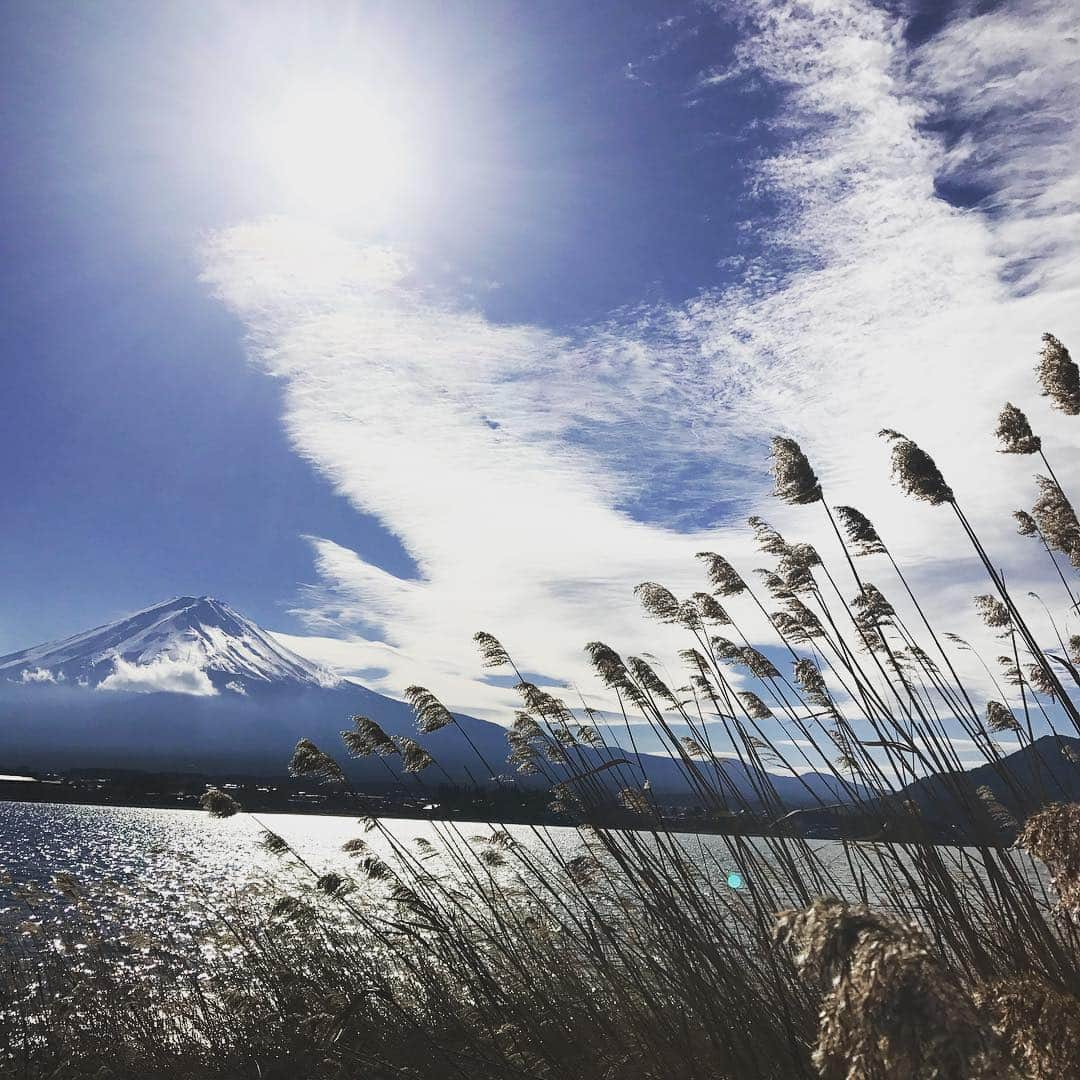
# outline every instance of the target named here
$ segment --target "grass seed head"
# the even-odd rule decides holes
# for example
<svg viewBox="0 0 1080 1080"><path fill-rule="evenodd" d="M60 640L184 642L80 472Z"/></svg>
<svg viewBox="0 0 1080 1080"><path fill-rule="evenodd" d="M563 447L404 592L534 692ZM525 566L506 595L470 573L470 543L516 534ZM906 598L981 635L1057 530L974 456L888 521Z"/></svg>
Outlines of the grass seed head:
<svg viewBox="0 0 1080 1080"><path fill-rule="evenodd" d="M697 615L701 620L708 621L716 625L732 625L732 620L721 604L710 594L702 592L696 592L691 595L691 600L695 607Z"/></svg>
<svg viewBox="0 0 1080 1080"><path fill-rule="evenodd" d="M995 434L1002 444L1000 452L1004 453L1025 455L1037 453L1041 448L1041 440L1033 431L1025 414L1018 408L1010 403L1006 403L999 415Z"/></svg>
<svg viewBox="0 0 1080 1080"><path fill-rule="evenodd" d="M990 730L998 733L1005 732L1016 732L1020 731L1020 725L1012 711L999 701L991 700L986 703L987 724Z"/></svg>
<svg viewBox="0 0 1080 1080"><path fill-rule="evenodd" d="M1040 492L1032 508L1032 517L1047 544L1069 557L1074 567L1080 568L1080 522L1071 503L1056 482L1045 476L1039 475L1034 478Z"/></svg>
<svg viewBox="0 0 1080 1080"><path fill-rule="evenodd" d="M343 771L336 761L306 738L302 738L297 743L289 764L290 775L298 777L307 776L315 777L326 783L344 783L345 779Z"/></svg>
<svg viewBox="0 0 1080 1080"><path fill-rule="evenodd" d="M509 655L498 640L492 634L478 630L473 639L480 649L483 667L494 668L510 665L511 661Z"/></svg>
<svg viewBox="0 0 1080 1080"><path fill-rule="evenodd" d="M726 558L715 553L709 552L700 552L695 556L706 563L706 575L716 594L721 597L729 597L741 594L747 587L745 582Z"/></svg>
<svg viewBox="0 0 1080 1080"><path fill-rule="evenodd" d="M878 434L892 442L891 455L893 477L902 490L916 498L934 505L955 502L954 494L932 458L912 441L900 433L890 429L884 429Z"/></svg>
<svg viewBox="0 0 1080 1080"><path fill-rule="evenodd" d="M1062 342L1050 333L1044 333L1042 338L1043 344L1040 354L1037 371L1043 395L1050 397L1055 407L1069 415L1080 415L1080 371Z"/></svg>
<svg viewBox="0 0 1080 1080"><path fill-rule="evenodd" d="M397 744L402 760L402 767L405 772L412 773L419 773L434 764L434 759L426 749L412 739L405 737L398 737Z"/></svg>
<svg viewBox="0 0 1080 1080"><path fill-rule="evenodd" d="M397 744L386 733L377 722L366 717L358 715L353 717L354 728L341 733L342 740L352 755L360 757L372 755L389 756L399 753Z"/></svg>
<svg viewBox="0 0 1080 1080"><path fill-rule="evenodd" d="M849 906L827 897L800 911L784 911L777 916L774 938L791 949L797 970L824 990L814 1062L823 1080L885 1080L896 1077L978 1080L998 1080L1009 1075L992 1033L985 1028L971 998L915 928L861 906Z"/></svg>
<svg viewBox="0 0 1080 1080"><path fill-rule="evenodd" d="M1033 975L1021 975L977 985L973 995L978 1008L987 1018L1018 1075L1030 1080L1059 1080L1064 1077L1080 1075L1080 998L1065 993Z"/></svg>
<svg viewBox="0 0 1080 1080"><path fill-rule="evenodd" d="M1012 625L1012 617L1007 607L993 595L983 594L973 598L976 609L988 628L996 630L1008 630Z"/></svg>
<svg viewBox="0 0 1080 1080"><path fill-rule="evenodd" d="M1027 820L1017 840L1017 845L1045 864L1051 872L1059 899L1058 910L1060 915L1075 926L1080 926L1080 803L1063 804L1057 803L1042 809Z"/></svg>
<svg viewBox="0 0 1080 1080"><path fill-rule="evenodd" d="M1028 683L1038 693L1056 700L1059 695L1059 687L1044 663L1032 663L1027 666Z"/></svg>
<svg viewBox="0 0 1080 1080"><path fill-rule="evenodd" d="M682 607L677 598L665 587L655 582L644 582L635 587L634 592L645 610L654 617L665 623L675 623L681 621Z"/></svg>
<svg viewBox="0 0 1080 1080"><path fill-rule="evenodd" d="M760 697L751 691L740 691L739 696L743 703L749 716L755 720L762 720L773 718L773 713Z"/></svg>
<svg viewBox="0 0 1080 1080"><path fill-rule="evenodd" d="M1017 531L1019 535L1026 536L1033 536L1038 534L1038 528L1034 519L1030 514L1021 510L1013 511L1013 516L1017 524Z"/></svg>
<svg viewBox="0 0 1080 1080"><path fill-rule="evenodd" d="M404 696L409 705L413 708L419 731L424 734L430 734L452 723L453 718L450 712L433 693L424 687L414 685L406 688Z"/></svg>
<svg viewBox="0 0 1080 1080"><path fill-rule="evenodd" d="M811 704L824 708L832 708L832 701L827 689L824 678L815 664L809 658L801 658L793 663L795 680Z"/></svg>
<svg viewBox="0 0 1080 1080"><path fill-rule="evenodd" d="M260 840L260 844L263 850L272 854L282 854L288 850L288 844L281 836L269 830L264 830Z"/></svg>
<svg viewBox="0 0 1080 1080"><path fill-rule="evenodd" d="M790 546L781 534L770 524L759 516L753 515L747 519L750 526L753 530L760 551L778 557L782 557L788 554Z"/></svg>
<svg viewBox="0 0 1080 1080"><path fill-rule="evenodd" d="M199 799L201 808L208 812L210 816L217 818L225 818L233 816L239 812L241 807L233 797L216 787L209 787Z"/></svg>
<svg viewBox="0 0 1080 1080"><path fill-rule="evenodd" d="M848 506L836 506L835 511L856 556L865 556L884 553L886 549L875 527L867 517L855 508Z"/></svg>
<svg viewBox="0 0 1080 1080"><path fill-rule="evenodd" d="M771 470L774 477L774 494L791 505L803 505L820 501L822 497L821 487L817 477L807 458L796 441L785 437L773 437L772 442L772 463Z"/></svg>

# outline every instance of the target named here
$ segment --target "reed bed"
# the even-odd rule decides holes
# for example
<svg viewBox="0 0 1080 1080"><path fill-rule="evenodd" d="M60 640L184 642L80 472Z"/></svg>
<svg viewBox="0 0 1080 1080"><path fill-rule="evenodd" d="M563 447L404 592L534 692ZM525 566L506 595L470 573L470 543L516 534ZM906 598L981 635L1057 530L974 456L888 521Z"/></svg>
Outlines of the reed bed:
<svg viewBox="0 0 1080 1080"><path fill-rule="evenodd" d="M829 554L785 537L758 516L749 522L772 567L746 576L719 553L701 553L702 590L682 599L657 582L637 588L647 614L686 633L682 685L670 685L660 664L595 641L585 647L615 712L600 716L532 684L492 633L475 635L485 665L515 677L522 705L508 728L509 768L546 781L575 838L544 827L470 831L436 823L436 840L407 844L382 822L368 818L343 850L341 871L320 872L268 828L263 844L308 880L304 889L210 903L207 922L226 945L196 971L126 977L103 942L73 962L65 955L7 949L0 1026L6 1075L29 1077L435 1077L653 1080L1080 1077L1080 806L1068 801L1080 725L1080 638L1066 632L1077 603L1073 571L1080 566L1080 522L1024 412L1007 403L996 430L1002 452L1038 459L1033 505L1014 516L1060 584L1059 618L1017 596L931 455L902 434L887 429L895 483L913 499L941 508L985 573L987 590L973 601L1002 651L985 665L991 698L959 676L957 657L972 646L936 629L884 537L857 508L830 503L809 461L791 438L773 440L775 496L823 517L836 541ZM423 746L423 735L458 721L429 688L409 687L419 738L394 737L363 716L342 735L346 755L376 758L419 790L441 767ZM719 835L707 845L677 831L629 748L642 724L662 741ZM843 804L855 824L829 848L805 838L771 776L801 783L811 768L829 781L806 791L824 814ZM1036 370L1043 394L1065 415L1080 416L1080 373L1062 342L1046 334ZM347 786L350 769L325 749L301 739L291 763L293 773ZM954 740L969 739L991 771L978 786L966 778ZM1023 777L1004 763L999 736L1018 742L1032 764ZM242 811L225 792L208 791L204 808L222 818ZM942 845L940 818L959 825L964 845ZM507 763L479 760L478 775L500 777ZM763 615L773 630L767 642L749 626Z"/></svg>

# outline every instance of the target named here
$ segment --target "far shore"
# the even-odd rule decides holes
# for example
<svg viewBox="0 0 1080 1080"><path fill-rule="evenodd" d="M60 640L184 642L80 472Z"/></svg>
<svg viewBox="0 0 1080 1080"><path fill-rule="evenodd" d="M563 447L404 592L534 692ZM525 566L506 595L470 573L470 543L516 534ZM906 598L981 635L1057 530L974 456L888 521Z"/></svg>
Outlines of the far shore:
<svg viewBox="0 0 1080 1080"><path fill-rule="evenodd" d="M221 786L234 796L245 811L262 815L305 815L331 817L363 817L440 822L573 827L574 821L548 809L546 792L495 793L468 789L443 790L426 800L391 789L363 794L310 792L290 778L265 778L240 782L200 777L186 780L188 790L138 791L125 773L125 782L63 778L0 777L0 802L70 806L106 806L120 808L201 811L198 798L209 785ZM827 810L805 810L790 815L782 834L775 825L749 814L733 814L720 820L680 804L660 805L664 831L687 834L756 836L781 835L816 840L843 840L878 842L885 837L881 823L847 815L830 815ZM607 828L648 829L639 818L614 814ZM934 841L943 846L963 846L966 839L943 834Z"/></svg>

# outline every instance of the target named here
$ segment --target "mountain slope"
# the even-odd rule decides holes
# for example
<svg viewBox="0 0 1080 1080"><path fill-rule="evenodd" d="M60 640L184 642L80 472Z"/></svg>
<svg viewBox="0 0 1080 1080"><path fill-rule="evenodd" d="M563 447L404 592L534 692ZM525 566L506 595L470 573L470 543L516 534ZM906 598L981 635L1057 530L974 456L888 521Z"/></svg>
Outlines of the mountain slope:
<svg viewBox="0 0 1080 1080"><path fill-rule="evenodd" d="M921 779L905 788L902 795L918 804L928 820L948 822L965 821L971 816L966 807L979 804L978 789L984 788L1020 822L1042 806L1054 801L1071 802L1080 799L1080 739L1058 735L1046 735L1002 758L1000 762L986 764L961 773L953 772Z"/></svg>

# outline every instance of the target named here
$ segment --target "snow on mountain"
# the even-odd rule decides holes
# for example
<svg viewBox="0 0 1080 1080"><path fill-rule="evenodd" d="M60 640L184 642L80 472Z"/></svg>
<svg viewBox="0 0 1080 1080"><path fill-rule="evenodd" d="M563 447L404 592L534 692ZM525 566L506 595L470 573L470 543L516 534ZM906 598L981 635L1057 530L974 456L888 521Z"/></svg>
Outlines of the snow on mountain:
<svg viewBox="0 0 1080 1080"><path fill-rule="evenodd" d="M0 773L97 765L212 772L226 768L274 776L285 768L297 739L308 736L329 751L340 750L340 730L357 714L375 719L391 736L415 738L416 724L412 708L347 679L343 680L294 652L218 599L191 596L176 598L70 638L0 657ZM508 772L506 730L495 723L459 715L456 722L422 738L444 774L469 785ZM641 769L655 791L685 795L692 792L680 763L664 755L582 748L585 766L599 769L613 752ZM782 802L793 808L844 798L830 778L807 774L799 778L771 777ZM750 770L734 762L721 763L730 783L752 801L760 783ZM364 758L348 761L350 776L386 783L386 760Z"/></svg>
<svg viewBox="0 0 1080 1080"><path fill-rule="evenodd" d="M298 687L336 688L341 681L326 670L286 649L267 633L221 601L213 598L185 596L166 601L120 620L57 642L47 643L0 658L0 681L78 685L105 691L164 692L203 696L233 693L243 696L269 688Z"/></svg>

